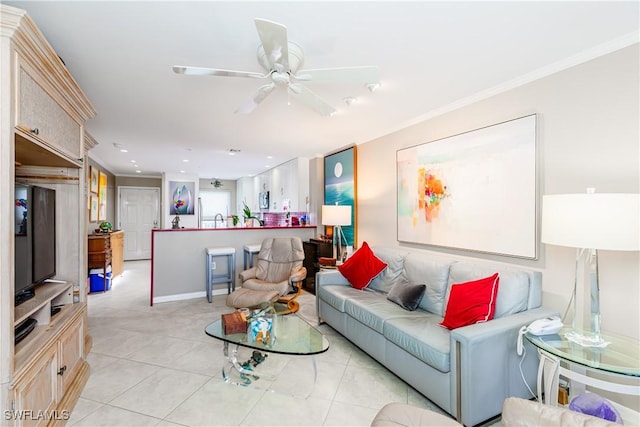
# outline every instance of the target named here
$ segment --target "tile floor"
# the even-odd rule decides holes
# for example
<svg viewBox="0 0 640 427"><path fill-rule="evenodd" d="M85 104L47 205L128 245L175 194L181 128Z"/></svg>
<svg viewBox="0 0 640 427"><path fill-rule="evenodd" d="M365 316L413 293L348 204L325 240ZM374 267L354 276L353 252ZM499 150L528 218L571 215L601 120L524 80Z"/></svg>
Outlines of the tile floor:
<svg viewBox="0 0 640 427"><path fill-rule="evenodd" d="M89 331L93 338L93 346L88 357L91 368L91 375L71 416L69 426L242 426L288 425L303 426L368 426L378 410L388 402L397 401L441 411L421 395L326 325L318 327L330 340L330 350L314 358L318 369L317 382L313 385L311 357L272 355L282 371L272 388L289 391L282 393L266 390L265 386L239 387L226 383L221 379L222 343L204 333L205 326L230 310L224 303L225 296L216 296L211 304L203 298L149 305L150 261L127 261L122 276L115 279L109 293L88 295Z"/></svg>

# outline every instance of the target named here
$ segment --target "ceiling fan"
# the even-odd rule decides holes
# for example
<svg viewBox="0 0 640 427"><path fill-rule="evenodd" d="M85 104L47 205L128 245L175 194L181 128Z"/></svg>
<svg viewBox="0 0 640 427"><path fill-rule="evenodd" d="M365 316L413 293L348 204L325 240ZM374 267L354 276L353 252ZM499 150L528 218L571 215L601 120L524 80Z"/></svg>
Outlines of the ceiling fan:
<svg viewBox="0 0 640 427"><path fill-rule="evenodd" d="M264 99L278 87L286 87L289 96L310 108L322 116L330 116L337 112L334 108L300 82L325 83L357 83L366 85L371 91L379 85L378 66L370 66L298 70L304 60L304 53L300 46L288 40L286 27L278 23L262 19L255 19L255 23L261 43L258 49L257 58L259 63L266 71L265 73L174 65L173 70L176 74L234 77L246 77L260 79L270 79L270 82L259 87L253 98L239 107L236 112L247 114L255 110Z"/></svg>

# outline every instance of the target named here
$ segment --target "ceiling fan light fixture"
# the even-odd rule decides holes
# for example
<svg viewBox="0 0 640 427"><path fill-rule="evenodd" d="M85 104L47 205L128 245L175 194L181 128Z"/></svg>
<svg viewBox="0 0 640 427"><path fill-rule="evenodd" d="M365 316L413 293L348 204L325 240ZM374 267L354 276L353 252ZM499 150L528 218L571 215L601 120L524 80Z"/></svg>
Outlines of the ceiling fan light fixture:
<svg viewBox="0 0 640 427"><path fill-rule="evenodd" d="M178 74L202 75L234 77L248 77L271 78L271 82L259 88L252 98L239 107L235 112L246 114L253 112L264 99L276 88L286 88L288 96L287 102L290 106L290 97L295 98L297 102L311 109L322 116L333 116L337 111L317 94L301 83L309 81L315 83L345 83L364 84L372 92L379 87L379 83L370 83L379 81L379 71L377 66L339 67L301 70L299 75L296 74L304 60L304 51L299 45L288 40L287 29L284 25L264 19L256 18L254 22L261 42L257 50L258 63L264 68L266 74L246 71L238 71L214 68L207 68L175 65L172 70Z"/></svg>
<svg viewBox="0 0 640 427"><path fill-rule="evenodd" d="M293 83L294 84L289 84L289 88L291 91L292 92L296 94L300 94L302 93L302 89L300 85Z"/></svg>
<svg viewBox="0 0 640 427"><path fill-rule="evenodd" d="M286 73L282 72L274 71L271 75L273 82L277 84L285 84L289 83L289 75Z"/></svg>

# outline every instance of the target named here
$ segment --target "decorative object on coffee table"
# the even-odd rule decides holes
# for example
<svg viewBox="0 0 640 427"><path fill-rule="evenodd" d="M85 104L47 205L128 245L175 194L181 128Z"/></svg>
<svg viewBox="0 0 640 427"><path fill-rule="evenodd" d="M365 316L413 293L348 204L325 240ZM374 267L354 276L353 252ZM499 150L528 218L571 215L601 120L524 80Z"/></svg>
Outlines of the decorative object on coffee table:
<svg viewBox="0 0 640 427"><path fill-rule="evenodd" d="M221 316L223 330L226 335L238 333L247 333L247 320L244 313L239 311L235 311L235 312L223 314Z"/></svg>

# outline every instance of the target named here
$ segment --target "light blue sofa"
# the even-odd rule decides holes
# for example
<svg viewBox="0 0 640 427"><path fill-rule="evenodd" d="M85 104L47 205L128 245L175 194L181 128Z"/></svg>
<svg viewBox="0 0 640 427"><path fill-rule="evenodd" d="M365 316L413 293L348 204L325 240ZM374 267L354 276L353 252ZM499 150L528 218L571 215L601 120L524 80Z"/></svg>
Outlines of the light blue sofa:
<svg viewBox="0 0 640 427"><path fill-rule="evenodd" d="M541 273L502 264L461 261L453 258L397 248L372 248L376 255L389 265L365 290L357 290L337 271L319 272L316 277L316 296L319 320L328 324L466 426L473 426L500 414L504 399L511 396L531 398L519 370L520 357L516 353L516 343L519 329L532 321L555 313L541 307ZM489 276L497 272L501 275L494 320L450 330L438 325L443 319L451 284L464 282ZM427 285L426 292L417 311L407 311L386 298L388 292L396 281ZM535 386L538 361L534 350L530 345L522 369L528 384Z"/></svg>

